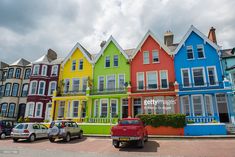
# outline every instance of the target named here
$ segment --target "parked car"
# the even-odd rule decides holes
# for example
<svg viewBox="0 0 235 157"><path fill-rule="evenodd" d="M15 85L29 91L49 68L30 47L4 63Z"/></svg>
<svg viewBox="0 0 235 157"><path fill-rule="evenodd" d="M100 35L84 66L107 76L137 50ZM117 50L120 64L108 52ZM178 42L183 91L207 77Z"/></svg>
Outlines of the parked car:
<svg viewBox="0 0 235 157"><path fill-rule="evenodd" d="M12 129L11 136L12 137L14 142L16 142L20 139L26 139L31 142L35 141L36 139L43 138L47 138L48 128L48 127L43 124L37 123L20 123Z"/></svg>
<svg viewBox="0 0 235 157"><path fill-rule="evenodd" d="M144 141L145 143L148 139L148 135L144 125L142 121L138 118L125 118L120 121L119 122L117 126L112 127L111 132L111 137L113 141L113 145L115 148L119 148L121 142L137 142L137 146L141 148L144 147Z"/></svg>
<svg viewBox="0 0 235 157"><path fill-rule="evenodd" d="M63 139L64 141L69 142L70 141L72 137L77 136L75 137L82 138L83 136L83 131L77 123L69 120L57 120L59 121L55 121L51 122L48 134L48 139L49 137L50 142L54 142L56 138L57 139Z"/></svg>
<svg viewBox="0 0 235 157"><path fill-rule="evenodd" d="M16 121L6 120L1 120L0 123L0 137L1 139L5 139L7 137L5 136L10 136L11 134L11 132L14 126L15 122Z"/></svg>

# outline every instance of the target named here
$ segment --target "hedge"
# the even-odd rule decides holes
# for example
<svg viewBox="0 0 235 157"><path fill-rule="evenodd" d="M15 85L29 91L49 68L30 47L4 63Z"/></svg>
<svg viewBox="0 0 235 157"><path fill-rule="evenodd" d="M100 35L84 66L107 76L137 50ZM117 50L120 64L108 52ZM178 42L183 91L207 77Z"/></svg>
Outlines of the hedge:
<svg viewBox="0 0 235 157"><path fill-rule="evenodd" d="M150 125L154 127L164 126L176 128L183 128L186 124L186 115L182 114L165 114L149 115L141 114L136 116L141 119L144 123L146 125Z"/></svg>

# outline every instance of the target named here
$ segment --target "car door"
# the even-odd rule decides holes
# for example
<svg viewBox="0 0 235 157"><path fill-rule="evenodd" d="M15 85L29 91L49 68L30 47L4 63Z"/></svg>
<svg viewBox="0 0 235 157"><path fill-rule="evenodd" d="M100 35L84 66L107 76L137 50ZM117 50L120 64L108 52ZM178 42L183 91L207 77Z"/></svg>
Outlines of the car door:
<svg viewBox="0 0 235 157"><path fill-rule="evenodd" d="M42 132L41 137L43 138L47 137L48 133L48 129L47 126L46 126L42 124L40 124L41 132Z"/></svg>
<svg viewBox="0 0 235 157"><path fill-rule="evenodd" d="M72 123L73 127L73 133L76 137L78 135L79 131L78 125L74 122Z"/></svg>
<svg viewBox="0 0 235 157"><path fill-rule="evenodd" d="M11 131L13 126L13 122L9 121L6 121L5 126L6 134L7 136L11 134Z"/></svg>
<svg viewBox="0 0 235 157"><path fill-rule="evenodd" d="M40 128L40 125L38 124L33 124L33 130L32 134L34 132L36 136L36 138L41 138L42 136L42 132Z"/></svg>

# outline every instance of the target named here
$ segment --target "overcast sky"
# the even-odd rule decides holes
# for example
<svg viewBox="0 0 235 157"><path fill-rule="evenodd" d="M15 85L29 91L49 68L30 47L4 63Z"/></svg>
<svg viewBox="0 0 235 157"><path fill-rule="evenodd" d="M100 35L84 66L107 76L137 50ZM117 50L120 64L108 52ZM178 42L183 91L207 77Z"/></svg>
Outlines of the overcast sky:
<svg viewBox="0 0 235 157"><path fill-rule="evenodd" d="M110 35L114 37L124 49L131 48L136 48L139 43L148 29L152 30L156 35L159 38L163 41L163 35L165 31L170 30L175 34L175 42L179 42L192 24L207 36L210 26L215 26L218 44L224 48L235 47L235 0L150 0L68 0L64 1L54 0L0 0L0 59L7 63L11 63L19 58L24 58L30 61L34 61L41 56L46 53L49 47L57 52L59 57L65 57L78 41L91 53L98 53L100 49L100 44L102 40L107 40Z"/></svg>

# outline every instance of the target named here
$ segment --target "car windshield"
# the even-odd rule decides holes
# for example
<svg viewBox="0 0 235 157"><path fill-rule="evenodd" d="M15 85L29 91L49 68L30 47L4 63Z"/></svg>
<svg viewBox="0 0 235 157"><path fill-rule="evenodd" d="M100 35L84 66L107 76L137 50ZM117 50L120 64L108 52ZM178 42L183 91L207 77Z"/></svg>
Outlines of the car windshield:
<svg viewBox="0 0 235 157"><path fill-rule="evenodd" d="M28 124L19 124L14 128L19 129L27 129L28 128Z"/></svg>
<svg viewBox="0 0 235 157"><path fill-rule="evenodd" d="M119 124L124 125L135 125L140 124L140 121L138 120L123 120L119 122Z"/></svg>

